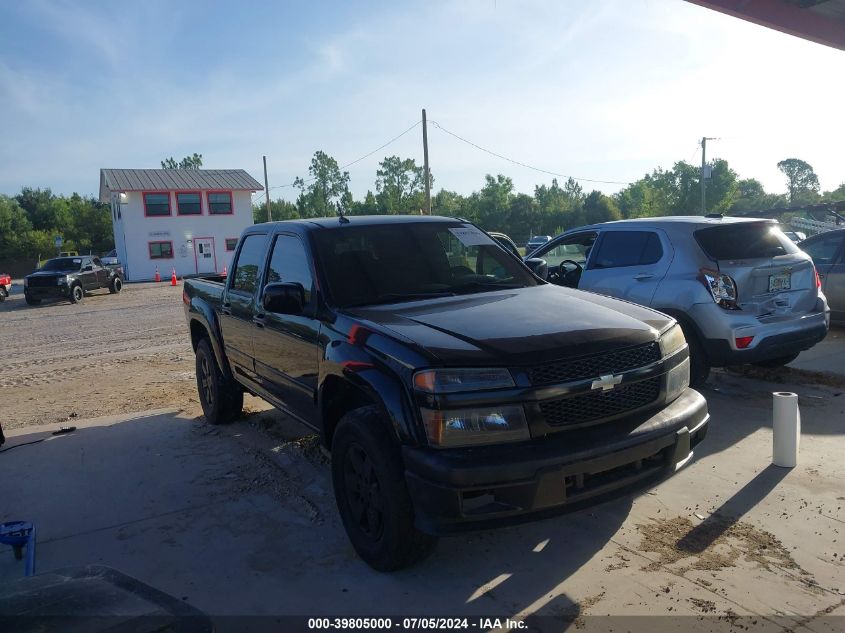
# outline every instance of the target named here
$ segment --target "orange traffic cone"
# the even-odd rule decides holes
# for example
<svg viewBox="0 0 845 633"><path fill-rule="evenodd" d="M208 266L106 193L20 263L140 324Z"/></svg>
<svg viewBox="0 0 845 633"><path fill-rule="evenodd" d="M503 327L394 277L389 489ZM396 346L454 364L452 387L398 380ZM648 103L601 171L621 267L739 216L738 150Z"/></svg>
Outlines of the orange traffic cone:
<svg viewBox="0 0 845 633"><path fill-rule="evenodd" d="M178 284L175 269L173 267L170 285L173 286L177 286Z"/></svg>
<svg viewBox="0 0 845 633"><path fill-rule="evenodd" d="M157 266L156 265L154 280L155 282L159 282L161 281L161 277Z"/></svg>
<svg viewBox="0 0 845 633"><path fill-rule="evenodd" d="M228 266L224 265L224 270L223 268L222 276L227 277L227 267Z"/></svg>

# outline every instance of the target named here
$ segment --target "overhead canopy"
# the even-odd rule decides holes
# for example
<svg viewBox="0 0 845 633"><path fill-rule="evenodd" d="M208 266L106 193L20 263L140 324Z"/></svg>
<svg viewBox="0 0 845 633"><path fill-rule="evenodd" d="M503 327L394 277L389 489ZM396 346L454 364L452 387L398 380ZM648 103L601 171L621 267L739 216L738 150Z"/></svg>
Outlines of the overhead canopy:
<svg viewBox="0 0 845 633"><path fill-rule="evenodd" d="M845 50L845 0L687 0L696 4L792 35L821 44Z"/></svg>

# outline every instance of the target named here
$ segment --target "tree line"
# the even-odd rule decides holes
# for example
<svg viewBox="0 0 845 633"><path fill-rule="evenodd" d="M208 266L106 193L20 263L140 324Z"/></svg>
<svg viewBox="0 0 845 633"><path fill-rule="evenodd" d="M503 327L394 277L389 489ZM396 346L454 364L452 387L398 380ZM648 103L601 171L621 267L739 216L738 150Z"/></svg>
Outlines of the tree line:
<svg viewBox="0 0 845 633"><path fill-rule="evenodd" d="M596 190L587 191L573 178L535 186L533 195L516 192L511 178L504 175L486 175L484 184L478 191L465 195L444 189L432 195L432 214L465 218L486 229L505 232L519 242L539 233L551 235L581 225L627 218L700 214L700 168L680 160L670 169L658 168L610 196ZM293 184L299 193L294 203L278 198L270 202L272 220L331 216L341 213L348 215L397 214L419 214L425 209L423 168L412 159L390 156L379 163L373 190L368 190L363 199L355 200L349 189L349 173L340 169L336 160L321 150L311 158L307 177L297 177ZM723 158L709 162L710 176L706 183L706 213L738 214L751 211L828 201L845 200L845 182L833 191L821 192L818 179L811 165L797 158L788 158L776 164L785 177L786 191L778 193L767 192L757 179L742 179ZM266 201L253 207L255 223L267 221Z"/></svg>
<svg viewBox="0 0 845 633"><path fill-rule="evenodd" d="M552 235L579 225L626 218L700 213L699 168L681 160L670 169L656 169L611 196L595 190L587 192L573 178L535 186L532 194L516 192L511 177L487 175L480 189L466 196L443 188L432 195L432 214L466 218L486 229L505 232L520 243L537 234ZM49 188L24 188L15 196L0 195L0 259L34 259L55 254L54 236L63 236L63 250L103 253L114 248L110 208L92 196L53 194ZM274 220L338 215L419 214L425 207L425 175L414 159L388 156L378 164L373 188L356 201L349 190L350 174L340 169L336 160L323 151L316 151L305 175L293 181L299 195L293 203L279 198L270 202ZM759 180L740 178L724 159L711 160L705 211L728 214L827 201L845 201L845 182L833 191L822 192L811 164L791 157L776 164L784 176L784 192L766 192ZM161 163L166 168L196 169L202 166L202 154L194 154L178 162L171 157ZM265 203L253 205L254 222L267 221Z"/></svg>

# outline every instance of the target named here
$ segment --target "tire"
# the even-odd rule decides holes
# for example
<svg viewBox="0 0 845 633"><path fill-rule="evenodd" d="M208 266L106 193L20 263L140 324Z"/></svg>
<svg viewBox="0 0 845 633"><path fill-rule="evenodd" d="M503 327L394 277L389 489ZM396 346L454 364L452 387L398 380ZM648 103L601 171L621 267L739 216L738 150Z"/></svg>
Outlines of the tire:
<svg viewBox="0 0 845 633"><path fill-rule="evenodd" d="M414 564L430 554L436 543L436 538L423 533L414 526L413 506L405 481L399 447L393 442L379 409L374 406L366 406L352 411L344 416L339 423L332 442L332 474L335 499L348 537L359 556L374 569L384 572L394 571Z"/></svg>
<svg viewBox="0 0 845 633"><path fill-rule="evenodd" d="M77 284L71 288L69 299L71 303L76 304L81 303L84 297L84 292L81 285Z"/></svg>
<svg viewBox="0 0 845 633"><path fill-rule="evenodd" d="M196 352L196 375L199 398L206 420L213 425L230 423L239 417L243 408L243 392L240 386L225 377L219 367L208 339L204 338L199 341Z"/></svg>
<svg viewBox="0 0 845 633"><path fill-rule="evenodd" d="M694 388L699 388L703 386L707 380L709 376L711 368L705 352L696 334L689 329L682 326L683 331L689 347L690 361L690 386Z"/></svg>
<svg viewBox="0 0 845 633"><path fill-rule="evenodd" d="M114 277L109 287L109 292L112 294L119 294L122 289L122 280L118 277Z"/></svg>
<svg viewBox="0 0 845 633"><path fill-rule="evenodd" d="M799 356L800 352L780 357L765 360L752 363L755 366L765 368L775 368L783 366L795 360Z"/></svg>
<svg viewBox="0 0 845 633"><path fill-rule="evenodd" d="M25 295L25 300L27 304L31 306L38 305L41 303L41 299L38 299L34 298L29 295Z"/></svg>
<svg viewBox="0 0 845 633"><path fill-rule="evenodd" d="M6 290L5 286L0 286L0 302L4 301L8 295L8 291Z"/></svg>

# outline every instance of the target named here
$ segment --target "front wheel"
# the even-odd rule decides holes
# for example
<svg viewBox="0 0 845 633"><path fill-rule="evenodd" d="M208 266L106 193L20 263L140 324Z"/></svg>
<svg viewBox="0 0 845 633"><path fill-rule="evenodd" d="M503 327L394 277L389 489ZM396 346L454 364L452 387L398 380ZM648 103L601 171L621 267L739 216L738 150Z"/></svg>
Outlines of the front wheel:
<svg viewBox="0 0 845 633"><path fill-rule="evenodd" d="M1 285L0 286L0 302L4 301L8 295L8 291L6 290L5 286Z"/></svg>
<svg viewBox="0 0 845 633"><path fill-rule="evenodd" d="M756 362L752 363L753 365L764 368L775 368L783 366L795 360L800 355L798 353L788 355Z"/></svg>
<svg viewBox="0 0 845 633"><path fill-rule="evenodd" d="M117 294L121 292L122 288L122 282L119 277L115 277L109 286L109 292L112 294Z"/></svg>
<svg viewBox="0 0 845 633"><path fill-rule="evenodd" d="M72 287L69 298L71 303L75 304L79 303L83 300L84 296L84 292L81 285L76 285Z"/></svg>
<svg viewBox="0 0 845 633"><path fill-rule="evenodd" d="M213 425L229 423L240 417L243 407L243 392L237 383L225 377L217 363L216 359L208 339L204 338L199 341L196 352L196 376L200 402L207 421Z"/></svg>
<svg viewBox="0 0 845 633"><path fill-rule="evenodd" d="M398 446L390 439L388 427L376 406L366 406L346 414L340 421L332 442L332 474L335 499L348 537L359 556L369 565L379 571L392 571L407 567L425 558L433 549L437 539L418 530L414 525L413 507L406 484Z"/></svg>

